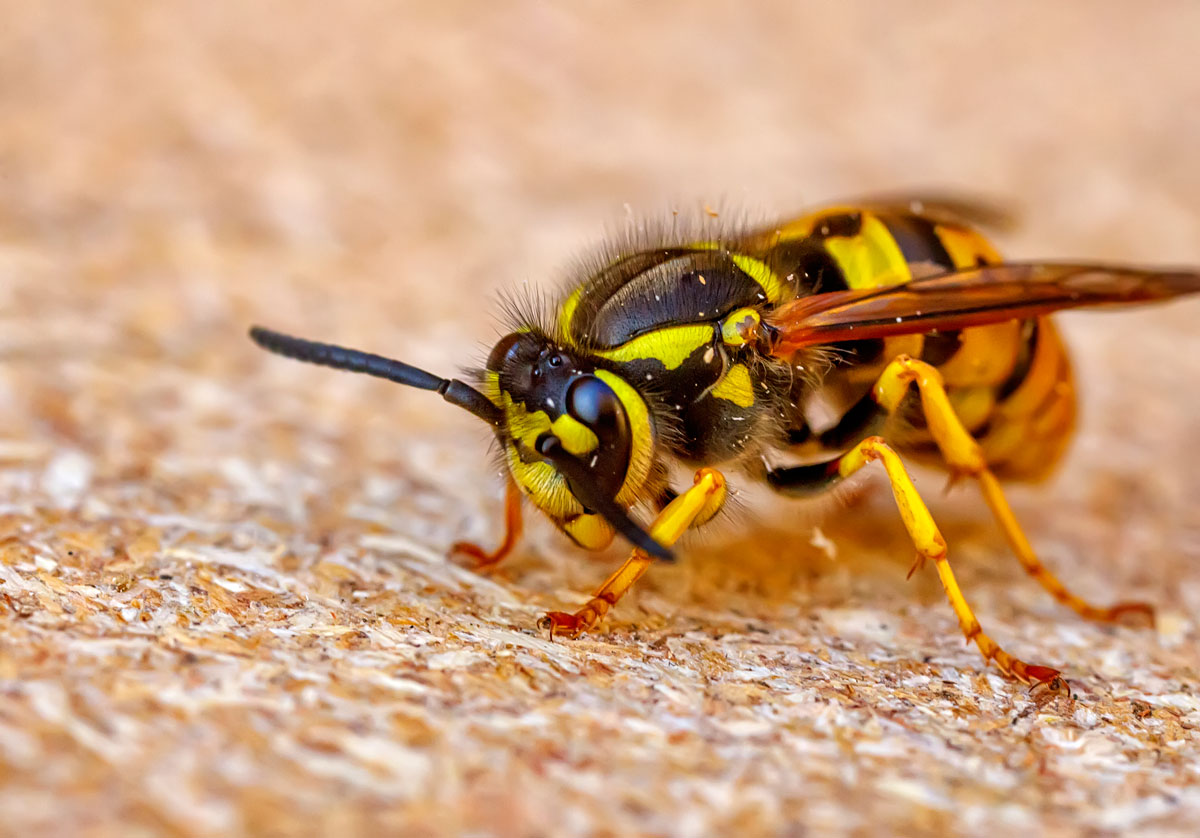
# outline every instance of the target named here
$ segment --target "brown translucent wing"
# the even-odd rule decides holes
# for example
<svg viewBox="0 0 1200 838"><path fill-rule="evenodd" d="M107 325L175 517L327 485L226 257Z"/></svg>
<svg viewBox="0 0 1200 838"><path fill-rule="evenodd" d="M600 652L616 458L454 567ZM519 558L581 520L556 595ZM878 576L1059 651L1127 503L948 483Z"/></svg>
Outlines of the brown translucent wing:
<svg viewBox="0 0 1200 838"><path fill-rule="evenodd" d="M818 219L831 213L854 213L865 209L875 213L919 216L936 224L999 231L1011 231L1018 226L1018 215L1007 205L995 200L958 193L924 191L926 192L877 193L842 202L814 207L796 217L751 230L732 242L736 248L747 252L768 249L778 243L781 230L796 227L808 228L815 224Z"/></svg>
<svg viewBox="0 0 1200 838"><path fill-rule="evenodd" d="M1200 291L1200 270L1156 270L1106 265L1035 263L1007 263L934 276L888 287L830 292L800 298L780 306L766 320L778 333L772 344L772 354L784 356L806 346L939 330L952 330L1044 315L1058 310L1091 306L1132 304L1165 300Z"/></svg>
<svg viewBox="0 0 1200 838"><path fill-rule="evenodd" d="M1008 204L997 199L962 193L930 191L922 191L898 193L878 193L854 202L869 210L918 215L939 224L962 224L994 231L1013 231L1019 224L1019 214Z"/></svg>

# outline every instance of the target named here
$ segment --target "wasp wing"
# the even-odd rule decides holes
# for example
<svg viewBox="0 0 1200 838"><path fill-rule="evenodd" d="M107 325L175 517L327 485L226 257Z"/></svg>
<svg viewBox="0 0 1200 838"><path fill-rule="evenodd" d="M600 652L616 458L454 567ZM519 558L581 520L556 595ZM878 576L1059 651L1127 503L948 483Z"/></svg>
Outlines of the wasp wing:
<svg viewBox="0 0 1200 838"><path fill-rule="evenodd" d="M995 199L961 193L938 191L910 191L908 192L882 193L866 196L855 204L872 211L920 216L936 224L967 225L1002 232L1010 232L1018 226L1019 218L1017 211L1008 204Z"/></svg>
<svg viewBox="0 0 1200 838"><path fill-rule="evenodd" d="M847 202L818 206L798 216L763 227L753 228L732 240L736 250L751 252L770 249L783 238L794 240L811 234L822 222L838 216L857 217L864 211L876 214L902 216L915 216L937 225L959 228L976 227L1000 231L1010 231L1018 225L1018 215L1001 202L947 192L878 193Z"/></svg>
<svg viewBox="0 0 1200 838"><path fill-rule="evenodd" d="M900 285L824 293L796 299L778 308L765 319L777 332L772 341L772 354L784 356L806 346L897 335L959 329L1039 316L1063 309L1107 305L1123 305L1165 300L1200 291L1200 270L1160 270L1104 265L1037 263L1003 263L923 278Z"/></svg>

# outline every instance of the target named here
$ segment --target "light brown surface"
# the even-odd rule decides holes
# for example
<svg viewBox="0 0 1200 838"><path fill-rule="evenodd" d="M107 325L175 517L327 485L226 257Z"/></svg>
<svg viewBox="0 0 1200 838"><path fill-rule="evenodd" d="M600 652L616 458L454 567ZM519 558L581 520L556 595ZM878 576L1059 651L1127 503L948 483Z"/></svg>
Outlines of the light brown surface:
<svg viewBox="0 0 1200 838"><path fill-rule="evenodd" d="M487 432L429 395L266 357L243 337L252 321L387 352L444 372L476 361L495 333L489 300L503 287L543 286L623 213L716 202L765 218L823 200L920 186L978 191L1019 207L1026 223L999 243L1013 255L1200 264L1200 77L1195 56L1196 3L1008 3L1002 13L873 4L644 4L619 10L528 4L201 4L112 2L101 4L3 3L0 37L0 510L0 831L72 834L355 832L381 826L416 834L541 834L1106 833L1128 828L1191 835L1200 824L1197 611L1200 605L1199 305L1066 318L1084 390L1082 432L1059 479L1013 493L1017 511L1052 567L1097 600L1140 595L1164 606L1158 632L1095 627L1064 613L1020 573L970 490L940 496L941 476L920 474L966 590L989 630L1013 651L1065 669L1078 697L1039 703L993 673L964 645L931 571L904 584L911 553L884 491L822 522L830 547L786 504L693 543L679 566L655 568L597 637L552 644L533 629L542 610L579 602L617 558L586 558L537 520L519 553L492 579L448 564L442 551L457 538L495 539L502 490L485 457Z"/></svg>

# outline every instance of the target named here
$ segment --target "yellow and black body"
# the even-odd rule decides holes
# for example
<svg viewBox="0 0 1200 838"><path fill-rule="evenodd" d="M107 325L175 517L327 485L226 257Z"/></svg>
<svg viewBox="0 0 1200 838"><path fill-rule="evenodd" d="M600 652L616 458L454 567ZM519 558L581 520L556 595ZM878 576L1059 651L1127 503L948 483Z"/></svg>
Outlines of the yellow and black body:
<svg viewBox="0 0 1200 838"><path fill-rule="evenodd" d="M718 514L725 497L725 473L737 472L791 496L825 491L870 461L882 461L921 561L934 560L963 630L1005 672L1025 682L1053 682L1058 670L1028 665L1008 655L983 634L950 573L944 542L900 462L900 456L938 457L954 471L976 478L1022 564L1060 600L1086 616L1104 620L1149 611L1138 603L1098 609L1071 595L1037 560L1002 498L995 477L1039 478L1053 468L1069 439L1075 416L1075 392L1067 355L1048 313L1063 308L1160 300L1200 290L1200 273L1078 264L1004 263L989 242L953 211L914 203L833 207L765 228L708 235L643 237L636 245L611 247L549 313L527 316L497 343L473 387L387 359L254 328L251 335L265 348L307 361L374 374L439 393L493 425L510 479L505 548L492 554L467 544L461 548L486 564L497 560L515 543L523 495L578 544L597 550L620 534L636 546L633 555L577 614L551 613L549 628L568 635L592 627L656 557L667 558L674 539ZM668 478L679 464L696 471L692 487L671 486ZM648 528L635 521L638 508L657 516ZM795 464L769 466L779 456Z"/></svg>

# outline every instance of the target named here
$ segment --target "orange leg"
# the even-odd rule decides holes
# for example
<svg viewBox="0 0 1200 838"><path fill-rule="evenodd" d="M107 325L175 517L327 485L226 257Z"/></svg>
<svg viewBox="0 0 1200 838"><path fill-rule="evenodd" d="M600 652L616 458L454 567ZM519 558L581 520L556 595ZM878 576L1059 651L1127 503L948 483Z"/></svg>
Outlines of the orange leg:
<svg viewBox="0 0 1200 838"><path fill-rule="evenodd" d="M473 559L476 567L482 569L493 567L506 557L513 549L520 537L523 527L521 504L521 493L515 482L510 477L506 483L505 502L505 533L502 543L495 551L489 552L474 543L466 542L457 542L450 548L450 555L463 554Z"/></svg>
<svg viewBox="0 0 1200 838"><path fill-rule="evenodd" d="M1059 671L1050 667L1029 664L1007 653L985 633L961 591L946 556L947 548L945 540L912 482L899 456L881 437L875 436L861 441L838 461L838 472L841 477L849 476L872 461L880 460L886 470L902 520L917 551L917 568L928 560L934 561L942 585L968 642L974 641L985 660L993 661L1003 673L1025 684L1045 684L1057 691L1065 687Z"/></svg>
<svg viewBox="0 0 1200 838"><path fill-rule="evenodd" d="M1154 624L1154 607L1142 602L1124 602L1106 607L1095 606L1074 594L1040 561L1013 514L997 479L988 467L981 448L963 425L949 401L939 372L927 363L902 355L893 360L881 375L875 386L875 399L888 411L896 410L912 382L917 385L929 429L954 475L965 474L977 480L983 495L1014 553L1027 573L1039 582L1056 600L1087 619L1103 622L1117 622L1130 617Z"/></svg>
<svg viewBox="0 0 1200 838"><path fill-rule="evenodd" d="M726 496L725 480L721 473L712 468L703 468L696 472L694 485L670 502L656 518L649 531L653 539L666 546L674 544L691 525L709 520L718 511ZM604 582L585 606L573 614L554 611L548 613L538 622L539 628L548 629L552 637L556 635L574 637L595 627L616 603L648 568L654 560L640 549L634 549L624 564Z"/></svg>

